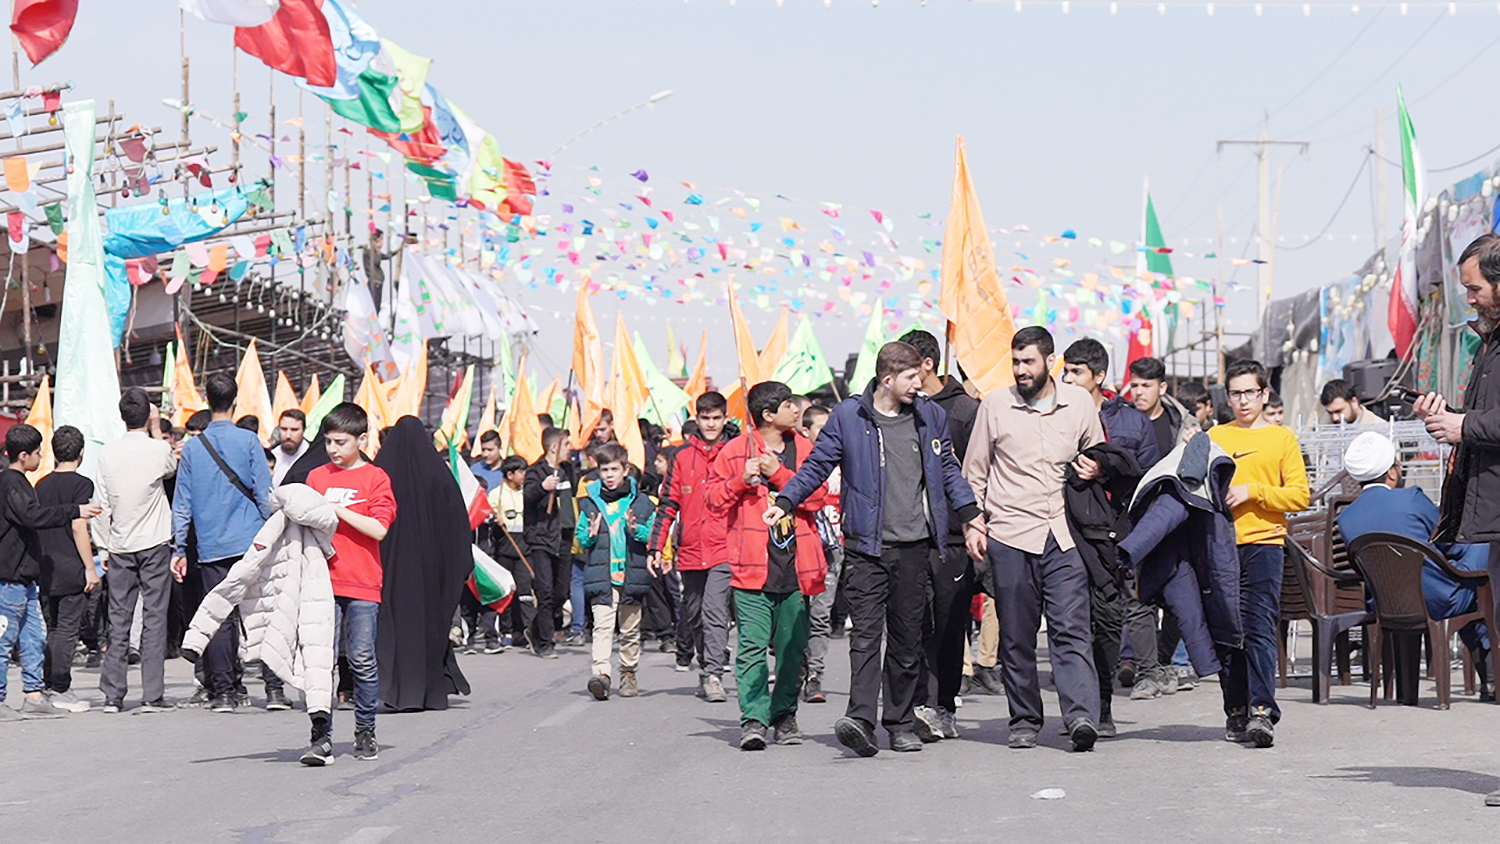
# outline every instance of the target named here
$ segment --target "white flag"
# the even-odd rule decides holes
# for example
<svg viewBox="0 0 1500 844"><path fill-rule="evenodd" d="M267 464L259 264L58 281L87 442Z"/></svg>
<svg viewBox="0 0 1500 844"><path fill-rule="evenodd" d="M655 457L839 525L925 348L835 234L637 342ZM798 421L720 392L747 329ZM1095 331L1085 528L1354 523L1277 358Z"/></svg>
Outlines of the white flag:
<svg viewBox="0 0 1500 844"><path fill-rule="evenodd" d="M270 21L279 8L280 0L178 0L181 9L205 21L239 27L257 27Z"/></svg>

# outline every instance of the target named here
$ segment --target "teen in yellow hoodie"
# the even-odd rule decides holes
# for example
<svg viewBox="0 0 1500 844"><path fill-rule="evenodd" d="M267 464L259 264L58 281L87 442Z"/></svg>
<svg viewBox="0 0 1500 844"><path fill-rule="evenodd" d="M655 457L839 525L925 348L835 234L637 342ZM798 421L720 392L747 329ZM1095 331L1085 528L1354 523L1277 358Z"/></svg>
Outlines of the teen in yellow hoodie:
<svg viewBox="0 0 1500 844"><path fill-rule="evenodd" d="M1228 366L1226 383L1235 421L1209 429L1208 435L1234 459L1237 467L1226 499L1234 515L1241 568L1241 610L1245 646L1222 655L1221 685L1227 718L1226 739L1269 748L1274 742L1274 725L1281 716L1275 700L1278 625L1287 513L1306 509L1310 497L1304 462L1295 435L1285 427L1270 424L1262 415L1270 393L1266 370L1258 361L1240 360Z"/></svg>

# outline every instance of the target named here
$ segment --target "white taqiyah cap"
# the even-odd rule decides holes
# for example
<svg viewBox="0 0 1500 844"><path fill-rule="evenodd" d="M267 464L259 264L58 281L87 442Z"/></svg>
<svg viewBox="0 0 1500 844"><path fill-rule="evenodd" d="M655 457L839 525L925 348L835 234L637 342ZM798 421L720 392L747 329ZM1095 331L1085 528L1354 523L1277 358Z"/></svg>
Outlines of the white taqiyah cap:
<svg viewBox="0 0 1500 844"><path fill-rule="evenodd" d="M1344 457L1345 470L1357 482L1364 483L1376 480L1384 476L1396 461L1396 447L1385 434L1373 431L1366 431L1357 436L1347 447Z"/></svg>

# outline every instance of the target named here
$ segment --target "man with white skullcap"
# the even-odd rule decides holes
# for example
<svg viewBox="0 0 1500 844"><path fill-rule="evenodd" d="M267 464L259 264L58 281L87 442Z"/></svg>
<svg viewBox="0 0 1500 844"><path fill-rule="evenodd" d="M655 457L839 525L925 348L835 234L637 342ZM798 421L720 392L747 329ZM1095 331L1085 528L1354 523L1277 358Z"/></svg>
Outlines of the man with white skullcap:
<svg viewBox="0 0 1500 844"><path fill-rule="evenodd" d="M1349 543L1365 533L1380 531L1395 533L1425 542L1430 540L1439 518L1439 509L1420 488L1401 487L1402 473L1395 446L1385 434L1367 430L1355 438L1346 450L1344 462L1347 473L1363 485L1362 493L1339 514L1338 523L1345 542ZM1472 583L1455 579L1435 563L1428 561L1422 567L1422 588L1429 615L1435 619L1444 619L1477 611L1478 593ZM1482 622L1475 621L1460 630L1460 637L1473 654L1475 666L1483 681L1481 700L1494 700L1494 678L1489 676L1488 653L1488 634ZM1458 569L1482 571L1486 569L1489 547L1482 544L1438 546Z"/></svg>

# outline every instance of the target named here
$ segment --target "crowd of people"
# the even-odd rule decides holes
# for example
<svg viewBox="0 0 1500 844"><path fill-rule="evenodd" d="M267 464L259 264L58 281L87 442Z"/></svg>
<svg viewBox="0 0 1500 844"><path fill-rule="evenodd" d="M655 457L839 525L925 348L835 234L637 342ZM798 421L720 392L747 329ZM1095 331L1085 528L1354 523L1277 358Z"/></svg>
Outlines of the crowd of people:
<svg viewBox="0 0 1500 844"><path fill-rule="evenodd" d="M1219 409L1201 383L1170 383L1162 360L1142 357L1127 366L1127 392L1110 392L1107 348L1087 337L1058 353L1047 329L1025 327L1010 342L1014 385L979 397L943 368L939 340L919 329L881 347L865 390L827 408L773 380L748 385L743 431L720 392L699 394L679 445L648 431L646 466L634 465L606 409L581 450L546 415L538 460L508 456L497 433L483 433L474 470L495 514L473 531L455 476L421 421L407 416L381 433L377 459L366 460L368 414L353 403L332 408L309 443L301 411L282 413L272 449L261 446L256 418L233 419L235 381L215 374L205 384L209 409L173 431L140 389L125 390L119 406L128 434L102 448L92 480L79 473L84 441L65 425L51 435L56 469L31 486L44 444L36 428L16 424L4 437L9 469L0 474L0 660L20 654L24 702L0 708L0 721L86 711L91 704L72 690L71 667L80 642L100 673L105 712L125 710L128 665L140 663L143 712L176 708L164 694L164 660L180 655L194 661L198 688L185 703L227 713L248 702L244 671L259 669L266 709L291 709L284 685L301 689L313 728L303 764L330 764L333 711L353 708L356 759L378 758L377 710L435 709L470 691L454 655L522 648L551 660L564 648L590 648L585 690L598 701L639 696L642 649L654 640L711 705L738 698L741 750L802 743L798 706L824 703L829 639L849 637L848 707L833 727L838 742L860 757L878 753L880 727L896 753L959 736L954 713L963 694L1006 695L1010 748L1034 748L1045 723L1037 654L1043 620L1064 735L1078 752L1114 736L1116 690L1146 702L1219 677L1227 740L1270 748L1281 715L1275 693L1286 518L1311 504L1303 456L1264 366L1252 359L1230 362ZM1500 358L1500 236L1481 236L1459 262L1483 342L1461 413L1434 392L1415 401L1415 412L1438 441L1459 446L1443 507L1408 487L1387 425L1340 379L1325 384L1320 399L1330 422L1361 429L1346 451L1344 470L1364 491L1337 519L1345 542L1378 530L1437 540L1458 569L1499 569L1487 543L1500 537L1500 391L1487 376ZM1423 590L1434 619L1472 613L1479 599L1474 583L1429 565ZM516 593L499 612L464 587L473 568L472 543L512 572ZM1462 632L1492 701L1488 630L1476 622Z"/></svg>

